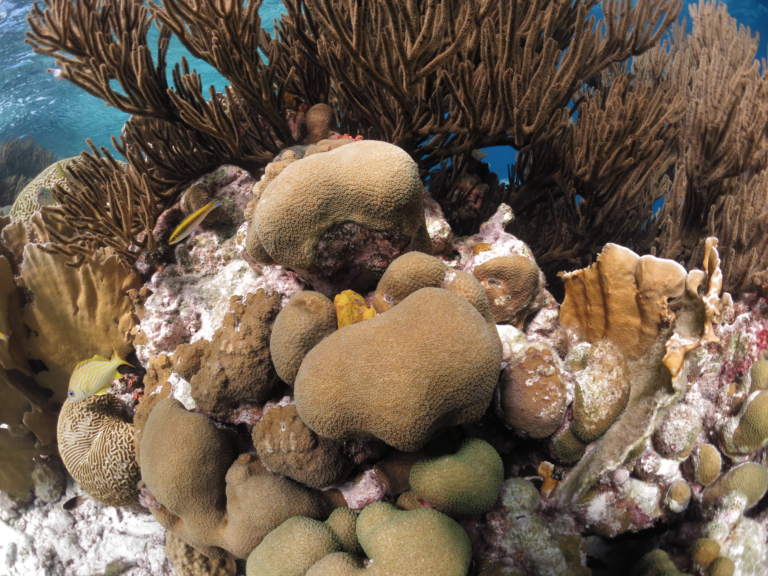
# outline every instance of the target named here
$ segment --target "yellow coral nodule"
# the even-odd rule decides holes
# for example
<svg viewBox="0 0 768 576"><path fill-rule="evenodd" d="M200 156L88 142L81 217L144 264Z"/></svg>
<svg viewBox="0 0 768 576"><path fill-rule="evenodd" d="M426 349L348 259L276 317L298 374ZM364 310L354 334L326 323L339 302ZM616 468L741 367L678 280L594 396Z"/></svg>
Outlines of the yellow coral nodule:
<svg viewBox="0 0 768 576"><path fill-rule="evenodd" d="M334 303L338 321L338 328L340 328L370 319L377 315L376 310L372 307L368 306L363 296L351 290L346 290L335 296Z"/></svg>

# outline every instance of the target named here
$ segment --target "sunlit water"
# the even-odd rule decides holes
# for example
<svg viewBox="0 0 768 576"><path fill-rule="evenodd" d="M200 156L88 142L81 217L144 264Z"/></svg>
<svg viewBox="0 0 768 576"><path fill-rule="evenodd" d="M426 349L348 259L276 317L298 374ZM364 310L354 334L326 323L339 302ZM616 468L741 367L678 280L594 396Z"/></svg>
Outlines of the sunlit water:
<svg viewBox="0 0 768 576"><path fill-rule="evenodd" d="M51 58L34 54L23 39L27 28L26 17L33 2L26 0L0 0L0 142L15 135L31 135L41 144L53 150L59 158L71 157L86 148L85 139L90 138L98 145L110 145L110 136L118 135L127 115L108 107L104 103L65 81L58 80L46 70L55 65ZM768 33L768 0L735 0L728 3L731 14L761 36L761 46L757 56L765 58ZM226 81L214 69L203 62L190 59L202 76L205 85L213 84L221 91ZM272 32L272 22L282 12L282 4L277 0L265 0L261 10L262 22ZM502 177L506 174L506 164L511 161L511 150L500 149L491 152L488 158ZM190 56L175 39L168 53L169 73L174 63L180 61L182 55Z"/></svg>

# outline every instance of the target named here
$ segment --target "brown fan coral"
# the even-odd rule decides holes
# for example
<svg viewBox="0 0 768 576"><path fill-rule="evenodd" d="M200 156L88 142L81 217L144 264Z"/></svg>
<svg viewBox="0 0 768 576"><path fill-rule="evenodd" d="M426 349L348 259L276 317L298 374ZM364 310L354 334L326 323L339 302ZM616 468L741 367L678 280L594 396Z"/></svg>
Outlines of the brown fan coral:
<svg viewBox="0 0 768 576"><path fill-rule="evenodd" d="M97 354L111 358L113 347L123 359L132 351L132 329L139 322L133 311L133 304L126 294L128 290L140 288L139 275L124 269L117 256L97 252L88 257L79 268L68 267L64 256L45 252L42 245L28 244L24 250L24 259L20 272L23 286L32 292L32 303L24 308L23 320L32 332L28 339L29 359L41 361L46 368L35 376L41 385L54 391L54 400L61 402L65 399L70 375L78 363Z"/></svg>
<svg viewBox="0 0 768 576"><path fill-rule="evenodd" d="M294 391L299 417L320 436L340 440L372 435L401 450L412 451L422 447L439 428L477 420L489 406L500 368L501 348L495 326L491 332L484 316L463 298L449 291L436 288L424 288L412 294L392 309L370 320L339 329L312 349L302 363L295 381ZM478 284L479 295L485 297Z"/></svg>
<svg viewBox="0 0 768 576"><path fill-rule="evenodd" d="M142 480L162 506L151 511L160 523L196 549L211 558L226 557L230 554L238 558L246 558L268 533L290 517L298 515L314 518L323 518L331 511L327 495L270 473L253 453L242 454L237 460L229 436L205 416L187 411L178 401L169 398L159 402L151 412L142 436L140 461Z"/></svg>
<svg viewBox="0 0 768 576"><path fill-rule="evenodd" d="M139 467L135 458L133 425L125 421L120 403L113 395L106 394L91 397L76 403L65 401L59 416L57 432L59 449L63 462L72 476L89 495L110 506L124 506L138 503L138 483L140 479Z"/></svg>
<svg viewBox="0 0 768 576"><path fill-rule="evenodd" d="M279 311L280 303L279 295L273 294L269 297L260 289L256 294L248 294L245 300L235 295L231 303L231 312L226 315L222 327L216 331L211 341L199 357L199 370L191 377L192 395L199 409L211 414L223 415L238 403L262 403L268 399L278 381L269 353L269 339L272 326Z"/></svg>
<svg viewBox="0 0 768 576"><path fill-rule="evenodd" d="M256 261L262 259L265 253L274 261L294 269L312 280L312 276L320 274L325 278L332 274L352 288L363 270L380 274L394 258L409 249L430 250L430 242L426 230L422 200L423 188L416 165L406 153L397 147L383 142L364 141L346 145L327 153L313 155L292 163L263 189L258 199L254 198L248 230L248 252ZM356 272L350 272L351 267L363 267ZM385 250L381 249L382 243L390 246ZM327 293L320 284L316 288Z"/></svg>

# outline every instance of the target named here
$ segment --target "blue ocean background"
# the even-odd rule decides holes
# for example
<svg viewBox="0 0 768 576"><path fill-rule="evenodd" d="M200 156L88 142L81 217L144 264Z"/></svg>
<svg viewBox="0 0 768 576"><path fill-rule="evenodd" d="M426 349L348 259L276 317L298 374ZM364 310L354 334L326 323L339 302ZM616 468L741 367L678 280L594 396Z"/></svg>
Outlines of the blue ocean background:
<svg viewBox="0 0 768 576"><path fill-rule="evenodd" d="M85 138L91 138L96 145L111 147L110 136L118 136L127 116L65 81L58 80L47 70L54 65L53 59L34 54L23 39L27 27L26 16L32 5L31 0L0 0L0 141L19 135L32 135L37 142L54 151L60 159L76 155L86 148ZM768 57L767 45L768 33L768 0L734 0L728 3L729 13L760 36L759 59ZM217 71L205 63L191 57L175 38L168 53L169 85L172 65L185 55L201 75L205 86L212 84L221 92L226 82ZM486 150L489 154L486 159L502 179L506 176L508 163L513 162L513 152L508 147ZM273 33L273 21L282 14L283 6L279 0L265 0L260 11L263 25ZM153 43L158 32L153 28ZM683 15L687 16L688 10L684 8Z"/></svg>

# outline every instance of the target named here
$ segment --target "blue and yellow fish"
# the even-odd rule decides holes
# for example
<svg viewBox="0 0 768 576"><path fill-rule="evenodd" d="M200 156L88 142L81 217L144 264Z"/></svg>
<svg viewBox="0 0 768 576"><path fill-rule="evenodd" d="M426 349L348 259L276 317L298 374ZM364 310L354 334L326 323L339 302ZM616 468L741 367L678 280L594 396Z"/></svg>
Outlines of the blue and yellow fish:
<svg viewBox="0 0 768 576"><path fill-rule="evenodd" d="M112 361L97 355L90 359L80 362L76 367L70 379L69 385L68 398L71 402L78 402L91 396L104 394L110 387L112 381L123 376L115 369L122 365L132 365L120 357L113 347L114 355Z"/></svg>
<svg viewBox="0 0 768 576"><path fill-rule="evenodd" d="M172 234L168 242L169 245L172 245L187 237L205 218L212 210L222 205L222 201L215 200L210 202L198 210L186 217L177 227Z"/></svg>

